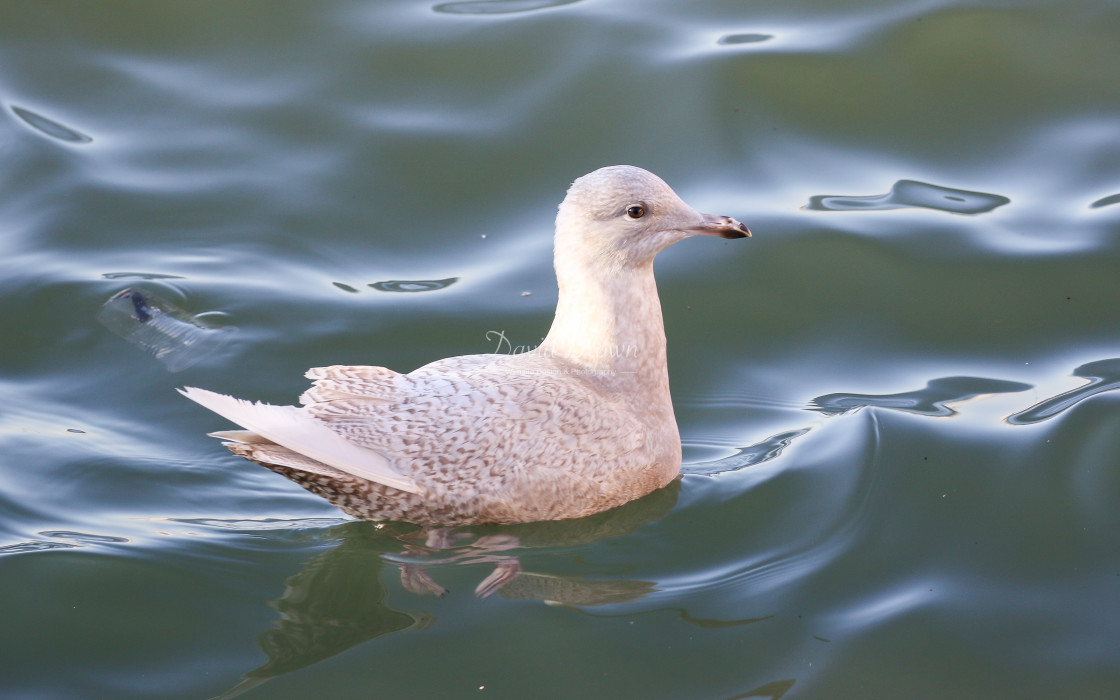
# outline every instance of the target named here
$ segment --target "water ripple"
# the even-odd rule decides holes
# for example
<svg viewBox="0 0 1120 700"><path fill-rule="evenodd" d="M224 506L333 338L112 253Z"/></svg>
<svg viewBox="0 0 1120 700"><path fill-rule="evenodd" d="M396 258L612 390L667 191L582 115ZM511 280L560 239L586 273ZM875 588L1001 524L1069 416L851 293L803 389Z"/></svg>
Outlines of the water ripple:
<svg viewBox="0 0 1120 700"><path fill-rule="evenodd" d="M44 537L69 540L85 544L126 543L130 541L128 538L118 536L106 535L102 535L64 530L49 530L37 533Z"/></svg>
<svg viewBox="0 0 1120 700"><path fill-rule="evenodd" d="M185 279L183 276L157 273L133 272L114 272L112 273L104 273L100 276L104 279L125 279L132 278L148 280Z"/></svg>
<svg viewBox="0 0 1120 700"><path fill-rule="evenodd" d="M80 132L34 112L20 107L12 106L12 111L26 123L40 132L56 139L72 143L83 144L92 142L92 138Z"/></svg>
<svg viewBox="0 0 1120 700"><path fill-rule="evenodd" d="M738 449L734 454L717 460L686 465L682 469L683 474L713 476L724 473L736 471L777 458L791 444L793 440L809 432L808 428L787 431L770 436L753 445Z"/></svg>
<svg viewBox="0 0 1120 700"><path fill-rule="evenodd" d="M1115 389L1120 387L1120 358L1116 358L1085 363L1074 370L1073 375L1090 380L1087 384L1044 400L1007 418L1007 422L1014 425L1026 425L1040 422L1052 418L1091 396Z"/></svg>
<svg viewBox="0 0 1120 700"><path fill-rule="evenodd" d="M337 518L226 518L202 517L204 518L167 518L168 521L195 527L210 528L244 533L267 532L288 530L302 533L312 529L333 527L349 521Z"/></svg>
<svg viewBox="0 0 1120 700"><path fill-rule="evenodd" d="M0 556L14 554L43 551L47 551L55 549L68 549L77 547L79 545L59 542L52 542L36 540L9 545L0 546Z"/></svg>
<svg viewBox="0 0 1120 700"><path fill-rule="evenodd" d="M848 630L868 629L883 625L888 621L912 613L916 610L930 606L938 602L940 595L934 592L937 587L922 578L898 584L893 590L875 592L845 611L835 613L828 621L839 629Z"/></svg>
<svg viewBox="0 0 1120 700"><path fill-rule="evenodd" d="M580 0L467 0L467 1L443 3L433 6L434 11L451 14L469 14L484 15L505 14L526 12L573 4Z"/></svg>
<svg viewBox="0 0 1120 700"><path fill-rule="evenodd" d="M775 35L760 33L743 33L739 34L730 34L720 37L717 43L721 45L735 45L759 43L773 39Z"/></svg>
<svg viewBox="0 0 1120 700"><path fill-rule="evenodd" d="M458 276L440 280L395 280L381 281L369 284L368 287L387 292L405 292L409 293L433 291L447 288L458 281Z"/></svg>
<svg viewBox="0 0 1120 700"><path fill-rule="evenodd" d="M865 196L819 195L811 197L805 209L818 211L889 210L907 208L922 208L971 215L987 212L1011 202L1009 198L993 194L949 188L911 180L898 180L887 194Z"/></svg>
<svg viewBox="0 0 1120 700"><path fill-rule="evenodd" d="M37 534L50 540L32 540L4 546L0 546L0 556L14 554L48 551L60 549L72 549L87 545L122 543L131 542L128 538L117 536L95 534L64 530L46 530Z"/></svg>
<svg viewBox="0 0 1120 700"><path fill-rule="evenodd" d="M1100 208L1120 203L1120 194L1116 194L1107 196L1093 202L1090 206L1090 208Z"/></svg>
<svg viewBox="0 0 1120 700"><path fill-rule="evenodd" d="M974 377L949 377L930 380L924 389L885 395L835 393L817 397L810 402L809 408L828 415L839 415L867 407L885 408L937 417L953 416L958 413L947 404L965 401L982 395L1019 392L1031 389L1031 385L1018 382Z"/></svg>

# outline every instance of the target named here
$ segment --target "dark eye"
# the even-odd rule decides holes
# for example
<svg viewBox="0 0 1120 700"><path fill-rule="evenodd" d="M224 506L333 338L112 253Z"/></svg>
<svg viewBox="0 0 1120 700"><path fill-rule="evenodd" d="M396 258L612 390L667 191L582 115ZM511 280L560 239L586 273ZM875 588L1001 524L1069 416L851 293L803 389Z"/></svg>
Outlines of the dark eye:
<svg viewBox="0 0 1120 700"><path fill-rule="evenodd" d="M628 208L626 212L628 217L632 219L638 219L645 215L645 210L643 206L639 205L633 205Z"/></svg>

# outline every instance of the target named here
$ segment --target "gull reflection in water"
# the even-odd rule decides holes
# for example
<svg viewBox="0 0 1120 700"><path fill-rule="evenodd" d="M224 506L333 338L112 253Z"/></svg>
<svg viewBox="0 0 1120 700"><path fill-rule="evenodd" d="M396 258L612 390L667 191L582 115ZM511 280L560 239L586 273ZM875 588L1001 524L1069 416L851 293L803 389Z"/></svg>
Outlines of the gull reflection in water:
<svg viewBox="0 0 1120 700"><path fill-rule="evenodd" d="M449 591L435 581L434 570L452 565L492 563L495 569L473 591L478 598L493 595L508 599L537 600L550 604L583 607L623 603L640 599L656 589L654 582L619 579L597 579L576 575L539 574L523 570L518 555L528 551L570 547L630 534L645 524L663 518L676 504L680 488L679 478L666 487L621 507L581 519L503 526L427 529L396 523L349 522L331 529L328 537L339 541L337 546L312 558L302 570L285 581L284 595L269 604L281 614L273 627L258 636L258 643L269 661L244 675L243 680L219 698L235 698L274 678L322 661L375 638L400 632L425 630L437 622L430 613L392 608L386 601L389 591L380 576L385 563L398 568L403 589L418 595L445 595Z"/></svg>

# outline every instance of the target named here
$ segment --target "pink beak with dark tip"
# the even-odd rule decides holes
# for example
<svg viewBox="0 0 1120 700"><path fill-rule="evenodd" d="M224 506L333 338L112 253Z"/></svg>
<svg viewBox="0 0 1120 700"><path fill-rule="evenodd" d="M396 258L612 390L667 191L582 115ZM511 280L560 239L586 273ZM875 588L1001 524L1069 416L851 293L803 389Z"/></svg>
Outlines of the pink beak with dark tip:
<svg viewBox="0 0 1120 700"><path fill-rule="evenodd" d="M732 217L703 214L703 221L700 225L689 229L699 235L717 236L727 239L737 239L751 237L751 233L748 227Z"/></svg>

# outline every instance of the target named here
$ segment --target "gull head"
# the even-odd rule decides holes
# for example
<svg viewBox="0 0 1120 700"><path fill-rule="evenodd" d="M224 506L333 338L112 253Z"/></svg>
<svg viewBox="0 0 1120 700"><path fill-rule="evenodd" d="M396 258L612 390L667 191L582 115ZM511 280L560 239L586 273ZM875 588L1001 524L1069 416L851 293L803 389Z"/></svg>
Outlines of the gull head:
<svg viewBox="0 0 1120 700"><path fill-rule="evenodd" d="M687 204L659 177L638 167L619 165L601 168L574 181L559 209L556 221L556 252L558 258L575 258L587 263L623 268L651 263L656 254L670 245L690 236L707 235L730 239L750 237L749 229L734 218L701 213Z"/></svg>

